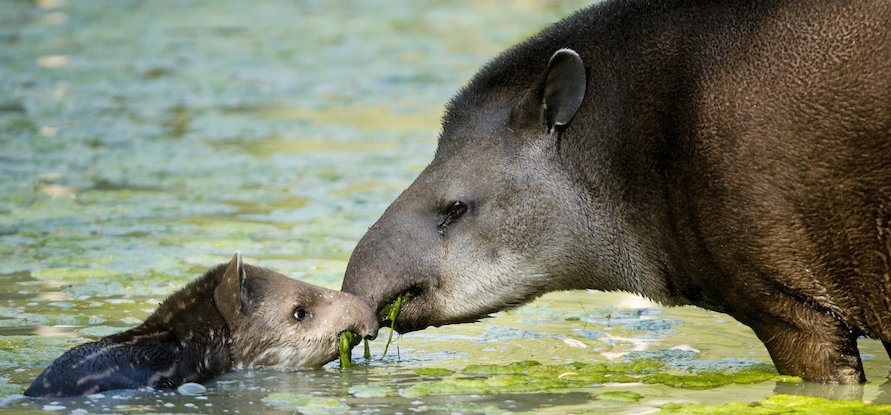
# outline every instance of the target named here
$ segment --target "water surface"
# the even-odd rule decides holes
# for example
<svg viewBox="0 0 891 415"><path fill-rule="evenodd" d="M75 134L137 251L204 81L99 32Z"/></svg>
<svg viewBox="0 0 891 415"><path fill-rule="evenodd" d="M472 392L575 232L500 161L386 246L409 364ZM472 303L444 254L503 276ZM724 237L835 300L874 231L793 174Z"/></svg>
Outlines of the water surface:
<svg viewBox="0 0 891 415"><path fill-rule="evenodd" d="M633 358L663 361L662 372L696 376L709 371L729 373L770 364L766 351L750 330L724 315L693 308L666 309L627 294L580 292L550 294L530 305L479 323L421 331L399 338L390 356L365 362L355 350L357 368L341 372L335 362L319 370L288 373L258 370L231 373L209 383L206 395L191 398L174 392L128 391L64 400L27 400L19 394L46 365L71 346L138 324L164 297L240 249L248 261L315 284L338 289L350 251L367 228L432 157L443 104L489 57L585 4L581 1L532 0L484 2L402 1L79 1L5 1L0 12L0 319L0 412L130 413L135 412L218 413L534 412L649 413L669 402L757 402L777 392L891 403L884 381L887 359L877 341L861 341L869 382L862 386L823 386L773 380L701 389L658 383L606 382L519 392L515 382L485 393L422 394L440 385L493 378L461 371L469 366L534 360L548 366L587 361L619 364ZM379 358L384 342L372 343L373 354Z"/></svg>

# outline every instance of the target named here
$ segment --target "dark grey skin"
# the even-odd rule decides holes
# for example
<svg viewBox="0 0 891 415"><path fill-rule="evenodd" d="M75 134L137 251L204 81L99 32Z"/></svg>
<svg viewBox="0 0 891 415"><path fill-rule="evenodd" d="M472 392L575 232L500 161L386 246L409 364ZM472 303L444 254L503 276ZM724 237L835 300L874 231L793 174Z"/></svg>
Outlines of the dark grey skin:
<svg viewBox="0 0 891 415"><path fill-rule="evenodd" d="M366 304L354 296L294 280L267 269L244 264L239 253L229 263L220 265L169 297L138 327L72 348L52 363L23 394L33 397L81 396L116 389L132 389L150 386L159 389L174 388L186 382L202 382L234 369L253 367L288 369L319 367L339 356L339 333L349 331L371 339L377 334L378 320Z"/></svg>
<svg viewBox="0 0 891 415"><path fill-rule="evenodd" d="M351 256L342 289L361 297L379 311L401 293L413 294L395 324L399 332L477 320L556 290L589 289L633 292L667 305L691 304L728 314L752 328L765 344L779 372L813 381L855 383L865 379L855 339L862 335L891 342L891 3L884 1L796 0L789 1L610 1L584 9L501 54L483 68L448 104L434 160L366 233Z"/></svg>

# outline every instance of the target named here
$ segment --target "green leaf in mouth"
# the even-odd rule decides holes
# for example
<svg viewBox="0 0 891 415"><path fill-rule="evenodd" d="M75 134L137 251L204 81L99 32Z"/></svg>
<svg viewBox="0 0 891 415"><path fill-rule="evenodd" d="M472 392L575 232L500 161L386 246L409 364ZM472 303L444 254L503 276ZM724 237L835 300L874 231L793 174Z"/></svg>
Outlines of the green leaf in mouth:
<svg viewBox="0 0 891 415"><path fill-rule="evenodd" d="M405 293L398 296L391 305L389 305L387 313L387 318L390 322L390 331L381 359L382 359L386 356L389 346L392 341L393 333L395 330L395 326L397 318L400 313L403 306L410 298L410 294Z"/></svg>
<svg viewBox="0 0 891 415"><path fill-rule="evenodd" d="M340 333L339 337L340 349L340 364L341 368L348 368L352 367L351 352L352 348L359 343L360 339L359 335L348 331Z"/></svg>

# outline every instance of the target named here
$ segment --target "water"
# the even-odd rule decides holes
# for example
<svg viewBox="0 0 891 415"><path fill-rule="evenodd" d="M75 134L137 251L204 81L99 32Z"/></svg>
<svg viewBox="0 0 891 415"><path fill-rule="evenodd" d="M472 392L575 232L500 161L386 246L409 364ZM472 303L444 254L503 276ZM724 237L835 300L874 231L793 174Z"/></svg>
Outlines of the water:
<svg viewBox="0 0 891 415"><path fill-rule="evenodd" d="M458 378L486 380L486 376L431 375L423 369L458 369L477 364L504 364L530 359L549 365L571 362L621 362L630 357L662 356L665 372L732 371L771 362L752 331L723 315L693 308L665 309L627 294L576 292L550 294L530 305L479 323L426 330L401 337L385 360L365 361L355 349L356 369L342 372L334 362L319 370L288 373L254 370L228 374L206 384L208 391L196 396L154 391L113 392L81 399L25 400L19 394L46 365L70 347L138 324L164 297L240 249L248 261L328 288L338 288L350 251L366 229L432 157L443 104L488 58L584 4L580 1L443 2L439 1L206 1L5 1L0 12L0 325L0 412L52 412L302 413L517 412L649 413L667 402L755 402L779 392L891 403L884 377L888 360L877 341L861 340L869 384L836 387L772 381L696 390L655 383L608 383L515 393L510 385L496 392L416 396L419 387ZM617 400L614 391L634 391L640 399ZM373 355L381 356L383 341L372 343Z"/></svg>

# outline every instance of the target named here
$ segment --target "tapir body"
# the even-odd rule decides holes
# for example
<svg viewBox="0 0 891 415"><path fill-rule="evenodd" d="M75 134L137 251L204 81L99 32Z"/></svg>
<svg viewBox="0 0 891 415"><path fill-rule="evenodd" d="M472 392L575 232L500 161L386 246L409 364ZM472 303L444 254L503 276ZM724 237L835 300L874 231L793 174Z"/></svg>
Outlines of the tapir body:
<svg viewBox="0 0 891 415"><path fill-rule="evenodd" d="M149 387L166 390L187 382L202 382L231 370L252 367L292 369L320 366L338 357L338 333L348 330L364 337L373 337L377 330L377 320L368 306L353 296L291 279L267 269L244 264L237 253L228 265L222 264L167 298L145 322L132 329L72 348L52 363L25 392L25 396L40 397L82 396L107 390Z"/></svg>
<svg viewBox="0 0 891 415"><path fill-rule="evenodd" d="M448 104L435 158L361 239L350 260L342 288L380 310L402 292L412 295L395 325L401 331L476 320L531 300L548 291L574 289L620 290L637 293L667 305L691 304L726 313L752 328L764 343L780 372L822 382L855 382L865 380L855 340L861 335L891 342L891 1L794 0L740 1L606 1L578 12L491 60Z"/></svg>

